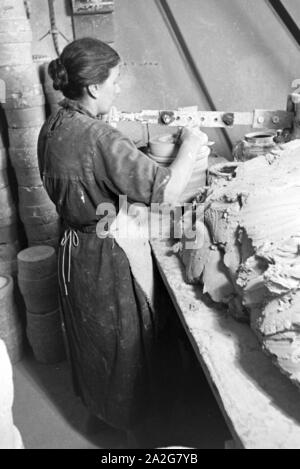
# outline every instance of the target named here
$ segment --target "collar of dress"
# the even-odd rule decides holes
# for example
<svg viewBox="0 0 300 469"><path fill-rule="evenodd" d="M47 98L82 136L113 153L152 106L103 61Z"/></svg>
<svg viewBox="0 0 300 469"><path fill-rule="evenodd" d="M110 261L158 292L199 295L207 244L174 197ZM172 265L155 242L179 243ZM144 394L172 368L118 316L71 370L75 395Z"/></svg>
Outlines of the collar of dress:
<svg viewBox="0 0 300 469"><path fill-rule="evenodd" d="M97 119L97 116L96 116L90 112L87 108L78 102L78 101L66 98L59 102L59 105L66 109L68 109L79 112L95 119Z"/></svg>

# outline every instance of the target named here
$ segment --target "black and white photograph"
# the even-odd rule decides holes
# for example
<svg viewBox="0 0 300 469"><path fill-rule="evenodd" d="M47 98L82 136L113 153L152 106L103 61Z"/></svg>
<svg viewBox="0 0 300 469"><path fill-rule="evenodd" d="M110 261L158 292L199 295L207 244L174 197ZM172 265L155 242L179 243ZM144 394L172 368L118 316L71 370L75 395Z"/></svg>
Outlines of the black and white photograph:
<svg viewBox="0 0 300 469"><path fill-rule="evenodd" d="M257 449L300 449L300 0L0 0L0 449L65 449L94 450L85 462L134 466L145 464L201 464L200 450Z"/></svg>

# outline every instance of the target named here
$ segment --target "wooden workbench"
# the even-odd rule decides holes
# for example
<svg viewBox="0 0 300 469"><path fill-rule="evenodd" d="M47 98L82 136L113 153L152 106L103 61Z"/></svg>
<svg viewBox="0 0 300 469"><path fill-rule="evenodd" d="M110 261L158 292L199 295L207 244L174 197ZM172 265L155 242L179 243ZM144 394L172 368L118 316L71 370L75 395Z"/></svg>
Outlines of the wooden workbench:
<svg viewBox="0 0 300 469"><path fill-rule="evenodd" d="M185 284L184 273L181 262L177 256L173 254L169 242L156 240L151 242L153 253L162 276L179 316L200 362L238 448L255 449L255 448L290 449L300 449L300 390L294 385L272 364L271 359L263 353L256 337L248 325L239 323L230 317L224 309L209 302L201 293L201 287Z"/></svg>

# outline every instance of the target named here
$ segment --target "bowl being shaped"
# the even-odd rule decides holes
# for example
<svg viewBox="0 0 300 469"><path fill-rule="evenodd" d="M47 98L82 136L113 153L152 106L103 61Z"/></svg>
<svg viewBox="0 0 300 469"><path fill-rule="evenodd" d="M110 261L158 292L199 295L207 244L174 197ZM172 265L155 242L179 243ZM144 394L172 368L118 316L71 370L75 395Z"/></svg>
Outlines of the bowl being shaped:
<svg viewBox="0 0 300 469"><path fill-rule="evenodd" d="M177 150L177 148L176 144L172 135L164 135L166 136L159 137L150 141L149 144L150 151L153 156L162 157L170 157L174 156Z"/></svg>

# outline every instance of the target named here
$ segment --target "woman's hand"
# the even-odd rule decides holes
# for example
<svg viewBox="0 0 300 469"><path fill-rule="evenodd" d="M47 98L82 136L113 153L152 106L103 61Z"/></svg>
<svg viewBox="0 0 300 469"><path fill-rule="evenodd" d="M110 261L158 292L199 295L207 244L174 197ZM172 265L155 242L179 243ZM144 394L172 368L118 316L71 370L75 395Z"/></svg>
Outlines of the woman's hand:
<svg viewBox="0 0 300 469"><path fill-rule="evenodd" d="M199 150L208 143L208 138L206 134L204 132L200 131L199 127L184 127L182 130L181 135L181 139L182 143L184 142L188 142L198 147Z"/></svg>
<svg viewBox="0 0 300 469"><path fill-rule="evenodd" d="M170 166L171 172L171 177L166 187L164 195L165 196L164 201L174 206L178 201L192 175L193 171L198 160L205 158L209 155L210 151L208 139L207 135L195 127L184 127L181 133L181 144L178 153L176 157Z"/></svg>
<svg viewBox="0 0 300 469"><path fill-rule="evenodd" d="M201 160L208 157L209 156L211 152L211 148L208 146L207 145L203 145L197 153L197 160Z"/></svg>
<svg viewBox="0 0 300 469"><path fill-rule="evenodd" d="M200 131L199 127L184 127L181 133L181 139L182 143L184 142L193 147L197 160L208 157L210 153L210 149L208 145L208 136L204 132Z"/></svg>

